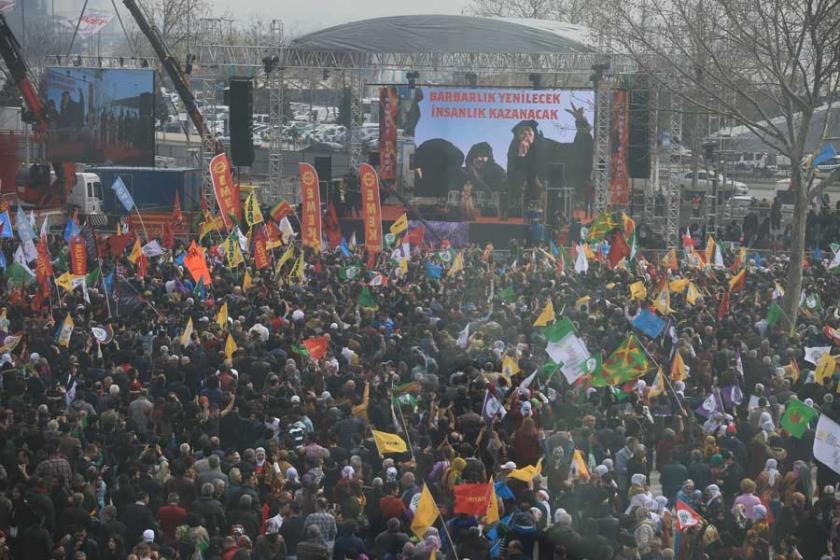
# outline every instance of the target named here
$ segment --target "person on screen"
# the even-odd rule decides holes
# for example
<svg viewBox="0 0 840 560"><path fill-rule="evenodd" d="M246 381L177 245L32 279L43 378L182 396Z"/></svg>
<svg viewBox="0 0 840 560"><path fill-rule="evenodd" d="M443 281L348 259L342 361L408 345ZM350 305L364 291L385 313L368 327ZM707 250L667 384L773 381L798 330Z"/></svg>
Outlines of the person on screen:
<svg viewBox="0 0 840 560"><path fill-rule="evenodd" d="M401 100L399 104L398 127L403 129L403 135L409 137L415 136L415 130L421 116L420 106L419 105L424 96L421 88L414 89L410 89L407 96Z"/></svg>
<svg viewBox="0 0 840 560"><path fill-rule="evenodd" d="M84 126L84 111L85 103L83 89L78 88L79 100L77 101L72 100L70 92L66 90L62 93L59 116L58 114L59 127L73 127L80 128Z"/></svg>
<svg viewBox="0 0 840 560"><path fill-rule="evenodd" d="M539 124L533 120L522 120L512 128L513 137L508 149L508 161L507 176L508 182L507 203L503 205L502 217L506 218L509 211L519 216L527 207L526 201L531 204L542 198L545 161L545 139L538 129Z"/></svg>
<svg viewBox="0 0 840 560"><path fill-rule="evenodd" d="M464 181L464 176L462 168L464 157L463 152L450 142L440 138L433 138L422 143L416 150L414 159L415 167L415 190L415 196L446 199L449 191L461 191Z"/></svg>
<svg viewBox="0 0 840 560"><path fill-rule="evenodd" d="M564 164L566 185L583 194L590 181L592 166L593 142L589 124L584 113L584 109L571 104L571 108L565 111L574 116L577 131L574 140L570 143L564 143L545 138L539 129L539 124L532 120L522 121L512 128L513 136L508 151L507 186L507 202L502 209L517 212L531 208L540 208L544 206L544 188L547 183L549 165L560 163Z"/></svg>
<svg viewBox="0 0 840 560"><path fill-rule="evenodd" d="M480 142L470 148L465 161L465 172L467 179L464 190L469 183L472 191L486 193L485 199L489 200L493 193L503 194L506 182L505 170L494 159L492 148L488 142Z"/></svg>

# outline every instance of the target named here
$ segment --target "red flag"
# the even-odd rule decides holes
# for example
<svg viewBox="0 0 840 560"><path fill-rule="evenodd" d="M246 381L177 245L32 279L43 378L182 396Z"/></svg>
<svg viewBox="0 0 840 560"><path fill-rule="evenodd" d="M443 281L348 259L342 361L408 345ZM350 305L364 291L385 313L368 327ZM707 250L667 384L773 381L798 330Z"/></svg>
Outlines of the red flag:
<svg viewBox="0 0 840 560"><path fill-rule="evenodd" d="M207 216L210 212L209 204L204 191L202 191L200 198L200 207L204 215Z"/></svg>
<svg viewBox="0 0 840 560"><path fill-rule="evenodd" d="M73 275L80 276L87 274L87 258L86 245L85 240L79 235L71 237L69 248L71 264L71 270Z"/></svg>
<svg viewBox="0 0 840 560"><path fill-rule="evenodd" d="M209 271L204 253L204 249L199 246L193 241L188 249L187 254L184 260L185 265L196 283L203 276L205 285L209 285L213 282Z"/></svg>
<svg viewBox="0 0 840 560"><path fill-rule="evenodd" d="M484 515L487 509L489 494L487 484L460 484L454 486L455 500L454 512L458 514L462 514L473 515L477 517Z"/></svg>
<svg viewBox="0 0 840 560"><path fill-rule="evenodd" d="M141 253L137 263L138 269L138 276L142 278L146 278L148 271L148 258L145 254Z"/></svg>
<svg viewBox="0 0 840 560"><path fill-rule="evenodd" d="M366 264L368 269L372 269L375 267L376 263L376 256L377 256L376 252L371 251L368 255L368 259Z"/></svg>
<svg viewBox="0 0 840 560"><path fill-rule="evenodd" d="M183 221L183 216L181 208L179 192L176 191L172 214L172 221L176 224L181 224Z"/></svg>
<svg viewBox="0 0 840 560"><path fill-rule="evenodd" d="M329 343L329 339L324 336L319 337L312 337L303 341L303 345L313 360L318 360L324 357L327 351Z"/></svg>
<svg viewBox="0 0 840 560"><path fill-rule="evenodd" d="M49 251L45 240L41 239L37 245L36 277L39 283L43 285L53 273Z"/></svg>
<svg viewBox="0 0 840 560"><path fill-rule="evenodd" d="M613 236L613 238L608 255L608 260L610 268L614 268L623 258L629 257L630 253L630 249L626 241L622 232L616 232Z"/></svg>
<svg viewBox="0 0 840 560"><path fill-rule="evenodd" d="M403 241L412 245L418 246L422 244L425 234L425 229L423 226L419 226L412 229L405 234L403 238Z"/></svg>
<svg viewBox="0 0 840 560"><path fill-rule="evenodd" d="M330 202L327 209L327 214L324 223L324 227L328 243L330 248L333 249L340 245L342 238L340 226L336 211L334 204Z"/></svg>
<svg viewBox="0 0 840 560"><path fill-rule="evenodd" d="M268 267L270 265L268 253L266 245L266 236L264 228L258 228L254 235L253 254L255 267L258 271Z"/></svg>
<svg viewBox="0 0 840 560"><path fill-rule="evenodd" d="M721 298L719 307L718 312L718 318L721 322L729 311L730 303L730 292L726 291L728 292L724 292Z"/></svg>
<svg viewBox="0 0 840 560"><path fill-rule="evenodd" d="M742 268L729 282L730 292L736 292L740 291L743 287L745 282L746 272L746 268Z"/></svg>
<svg viewBox="0 0 840 560"><path fill-rule="evenodd" d="M679 499L676 500L675 513L675 525L678 531L682 531L694 526L698 525L704 522L703 518L694 510L688 505Z"/></svg>
<svg viewBox="0 0 840 560"><path fill-rule="evenodd" d="M164 248L171 250L174 247L175 243L174 233L172 223L166 222L163 226L162 244Z"/></svg>

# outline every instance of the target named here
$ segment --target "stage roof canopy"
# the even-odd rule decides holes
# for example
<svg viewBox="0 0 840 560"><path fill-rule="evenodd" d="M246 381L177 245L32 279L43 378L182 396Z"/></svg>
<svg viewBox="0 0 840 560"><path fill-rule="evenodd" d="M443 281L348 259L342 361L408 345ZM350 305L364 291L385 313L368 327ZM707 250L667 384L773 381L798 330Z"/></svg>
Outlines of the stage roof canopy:
<svg viewBox="0 0 840 560"><path fill-rule="evenodd" d="M409 15L367 19L332 27L304 35L292 41L290 48L314 51L337 51L363 53L417 53L540 54L554 53L559 54L589 53L593 51L588 28L561 22L545 20L447 15Z"/></svg>

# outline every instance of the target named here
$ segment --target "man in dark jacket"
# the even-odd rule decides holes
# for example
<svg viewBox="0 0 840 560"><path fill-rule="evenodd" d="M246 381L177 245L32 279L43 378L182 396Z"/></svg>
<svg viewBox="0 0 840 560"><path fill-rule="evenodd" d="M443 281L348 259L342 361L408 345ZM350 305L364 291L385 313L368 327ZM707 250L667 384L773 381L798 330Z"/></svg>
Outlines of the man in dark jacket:
<svg viewBox="0 0 840 560"><path fill-rule="evenodd" d="M335 542L333 552L333 560L343 560L347 558L357 559L360 554L366 554L366 549L363 540L356 535L357 525L355 521L349 520L342 524L340 533Z"/></svg>
<svg viewBox="0 0 840 560"><path fill-rule="evenodd" d="M157 528L157 523L149 506L149 497L147 493L141 490L137 494L137 500L132 504L127 505L121 514L119 519L127 526L126 543L126 547L130 549L135 545L141 541L143 532L148 529L152 529Z"/></svg>
<svg viewBox="0 0 840 560"><path fill-rule="evenodd" d="M214 491L214 487L212 483L207 482L201 486L201 496L192 504L190 512L201 516L204 520L204 525L211 537L219 535L226 526L226 521L224 509L221 503L213 497Z"/></svg>
<svg viewBox="0 0 840 560"><path fill-rule="evenodd" d="M394 558L402 551L404 544L409 541L409 536L400 530L401 528L400 520L397 518L390 518L387 522L387 529L375 537L375 544L376 556L379 558L387 558L389 557Z"/></svg>

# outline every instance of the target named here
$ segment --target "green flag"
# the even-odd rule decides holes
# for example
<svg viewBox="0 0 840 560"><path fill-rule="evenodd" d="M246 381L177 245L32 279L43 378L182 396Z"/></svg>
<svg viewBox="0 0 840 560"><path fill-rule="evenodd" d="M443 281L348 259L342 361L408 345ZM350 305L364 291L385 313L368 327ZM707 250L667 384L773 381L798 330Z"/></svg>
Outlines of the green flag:
<svg viewBox="0 0 840 560"><path fill-rule="evenodd" d="M302 356L309 357L309 353L305 346L295 343L294 342L291 346L291 350L295 353Z"/></svg>
<svg viewBox="0 0 840 560"><path fill-rule="evenodd" d="M417 400L414 394L407 393L406 394L396 395L392 396L392 404L395 406L403 406L413 408L417 406Z"/></svg>
<svg viewBox="0 0 840 560"><path fill-rule="evenodd" d="M98 266L92 270L87 274L86 279L86 283L88 287L93 287L99 279L101 275L101 268Z"/></svg>
<svg viewBox="0 0 840 560"><path fill-rule="evenodd" d="M804 309L812 311L820 311L822 307L821 299L818 293L814 292L807 295L803 300L801 306Z"/></svg>
<svg viewBox="0 0 840 560"><path fill-rule="evenodd" d="M549 343L557 342L564 338L568 334L573 334L576 332L573 323L567 318L561 318L560 320L543 328L542 333L546 338Z"/></svg>
<svg viewBox="0 0 840 560"><path fill-rule="evenodd" d="M783 310L777 303L773 302L769 308L767 313L766 320L770 327L774 327L779 321L783 314Z"/></svg>
<svg viewBox="0 0 840 560"><path fill-rule="evenodd" d="M360 271L359 267L355 265L350 265L341 268L339 272L339 279L343 281L347 281L355 279L358 275Z"/></svg>
<svg viewBox="0 0 840 560"><path fill-rule="evenodd" d="M13 262L6 270L5 275L7 279L9 286L14 287L20 287L28 285L35 281L35 277L18 262Z"/></svg>
<svg viewBox="0 0 840 560"><path fill-rule="evenodd" d="M547 362L538 369L537 374L537 378L543 383L544 383L551 379L557 370L559 369L560 365L552 362Z"/></svg>
<svg viewBox="0 0 840 560"><path fill-rule="evenodd" d="M500 299L503 301L511 301L515 298L515 294L512 286L508 286L502 290L499 294Z"/></svg>
<svg viewBox="0 0 840 560"><path fill-rule="evenodd" d="M790 434L798 439L802 437L812 419L818 415L817 411L802 402L798 400L789 400L787 406L786 411L780 422L781 427L787 430Z"/></svg>
<svg viewBox="0 0 840 560"><path fill-rule="evenodd" d="M373 296L367 287L363 287L359 295L358 299L358 303L361 308L369 308L375 310L379 308L378 304Z"/></svg>
<svg viewBox="0 0 840 560"><path fill-rule="evenodd" d="M615 385L635 379L645 374L651 370L651 365L641 344L635 336L630 335L625 340L603 363L598 374L593 376L592 381L593 386Z"/></svg>

